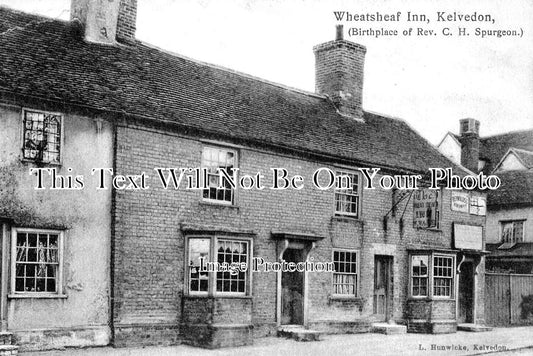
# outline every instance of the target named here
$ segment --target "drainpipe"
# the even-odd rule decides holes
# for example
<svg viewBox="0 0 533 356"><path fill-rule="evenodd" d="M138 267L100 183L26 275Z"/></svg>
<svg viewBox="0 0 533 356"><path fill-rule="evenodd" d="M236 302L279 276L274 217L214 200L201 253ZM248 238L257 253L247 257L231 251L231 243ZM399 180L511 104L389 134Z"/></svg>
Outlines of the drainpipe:
<svg viewBox="0 0 533 356"><path fill-rule="evenodd" d="M0 332L6 332L8 327L7 318L7 299L9 284L9 254L10 248L9 244L10 238L10 229L8 229L8 225L12 222L8 219L4 219L0 218L1 228L1 260L0 283Z"/></svg>

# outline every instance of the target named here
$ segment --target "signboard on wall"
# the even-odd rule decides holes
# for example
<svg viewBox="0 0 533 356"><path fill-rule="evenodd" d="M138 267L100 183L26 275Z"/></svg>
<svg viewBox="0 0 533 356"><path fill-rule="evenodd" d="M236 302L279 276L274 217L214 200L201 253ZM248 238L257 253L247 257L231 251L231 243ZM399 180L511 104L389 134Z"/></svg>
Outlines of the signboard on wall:
<svg viewBox="0 0 533 356"><path fill-rule="evenodd" d="M485 197L477 196L472 196L470 199L470 214L485 216L486 214L486 201Z"/></svg>
<svg viewBox="0 0 533 356"><path fill-rule="evenodd" d="M413 198L413 226L416 228L439 228L440 209L439 204L439 190L425 189L415 191Z"/></svg>
<svg viewBox="0 0 533 356"><path fill-rule="evenodd" d="M462 212L467 213L469 212L469 193L467 192L452 191L451 196L451 210L454 211Z"/></svg>
<svg viewBox="0 0 533 356"><path fill-rule="evenodd" d="M454 223L454 247L457 249L482 250L482 239L483 231L482 226L465 225Z"/></svg>

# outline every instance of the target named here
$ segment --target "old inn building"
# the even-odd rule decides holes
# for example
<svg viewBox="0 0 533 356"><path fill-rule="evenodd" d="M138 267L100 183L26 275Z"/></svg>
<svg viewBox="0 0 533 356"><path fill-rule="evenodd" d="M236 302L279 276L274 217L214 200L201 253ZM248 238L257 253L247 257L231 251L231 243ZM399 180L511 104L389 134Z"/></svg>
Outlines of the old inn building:
<svg viewBox="0 0 533 356"><path fill-rule="evenodd" d="M483 323L484 257L484 209L465 209L465 202L482 200L485 193L423 189L414 191L366 189L359 167L380 168L379 174L427 174L429 167L452 167L457 174L467 174L466 169L452 163L402 120L362 110L365 47L343 39L340 27L336 39L313 47L316 63L316 93L306 92L161 50L135 39L136 0L106 1L72 0L72 21L50 19L0 7L0 207L1 257L0 312L1 328L23 349L112 344L116 346L187 343L209 348L250 344L257 337L273 335L288 325L329 333L354 333L371 331L375 323L390 321L407 328L408 332L441 333L455 331L459 323ZM149 189L96 189L98 176L90 174L94 167L112 168L115 174L156 176L155 167L207 167L210 173L207 190L166 189L152 179ZM273 166L304 177L306 184L302 190L242 189L219 183L216 168L239 169L238 175L268 173ZM199 269L200 262L250 262L254 257L269 261L334 263L334 272L212 272ZM36 177L31 168L54 168L61 176L84 176L83 189L34 189ZM323 167L353 179L346 189L321 190L310 184L313 172Z"/></svg>

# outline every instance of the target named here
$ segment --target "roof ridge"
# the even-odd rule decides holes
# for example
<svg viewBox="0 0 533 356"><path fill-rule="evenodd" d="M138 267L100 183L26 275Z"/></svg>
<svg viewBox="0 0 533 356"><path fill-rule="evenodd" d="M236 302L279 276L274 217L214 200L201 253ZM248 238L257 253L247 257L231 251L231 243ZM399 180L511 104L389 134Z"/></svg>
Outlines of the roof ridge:
<svg viewBox="0 0 533 356"><path fill-rule="evenodd" d="M168 50L147 42L137 39L137 42L147 47L151 48L178 58L184 59L195 63L213 68L241 76L250 79L262 82L263 83L274 86L301 94L313 97L327 100L327 96L325 95L312 92L302 89L272 81L259 77L230 68L215 64L203 61L172 51Z"/></svg>
<svg viewBox="0 0 533 356"><path fill-rule="evenodd" d="M510 147L510 149L524 153L531 154L533 154L533 151L522 149L523 148Z"/></svg>
<svg viewBox="0 0 533 356"><path fill-rule="evenodd" d="M450 163L450 167L458 167L462 169L469 174L475 175L475 173L460 164L454 162L446 156L434 145L416 129L406 120L402 118L388 115L384 116L380 114L372 113L374 114L382 116L382 117L391 119L402 122L404 124L413 132L418 136L434 151L439 155L445 159ZM427 167L430 168L432 167Z"/></svg>
<svg viewBox="0 0 533 356"><path fill-rule="evenodd" d="M482 140L492 138L499 136L503 136L516 134L521 133L532 132L533 134L533 128L529 129L523 129L519 130L511 131L504 133L497 134L481 137L480 136L480 140Z"/></svg>
<svg viewBox="0 0 533 356"><path fill-rule="evenodd" d="M38 25L46 23L57 22L67 24L71 21L61 19L58 17L68 10L64 10L56 17L51 17L40 14L18 10L5 5L0 5L0 10L6 10L12 13L22 16L28 17L32 17L34 18L28 21L22 26L13 26L8 28L0 33L0 36L7 34L16 30L23 30L32 25ZM7 20L2 24L7 24L8 22Z"/></svg>

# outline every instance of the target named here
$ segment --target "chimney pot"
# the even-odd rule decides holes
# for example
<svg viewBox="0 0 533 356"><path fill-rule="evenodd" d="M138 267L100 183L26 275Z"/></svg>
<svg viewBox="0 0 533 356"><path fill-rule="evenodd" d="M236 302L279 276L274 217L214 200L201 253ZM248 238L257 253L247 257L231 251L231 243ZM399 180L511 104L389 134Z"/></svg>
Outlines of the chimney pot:
<svg viewBox="0 0 533 356"><path fill-rule="evenodd" d="M341 24L337 25L336 26L336 41L340 41L344 39L343 36L343 25Z"/></svg>

